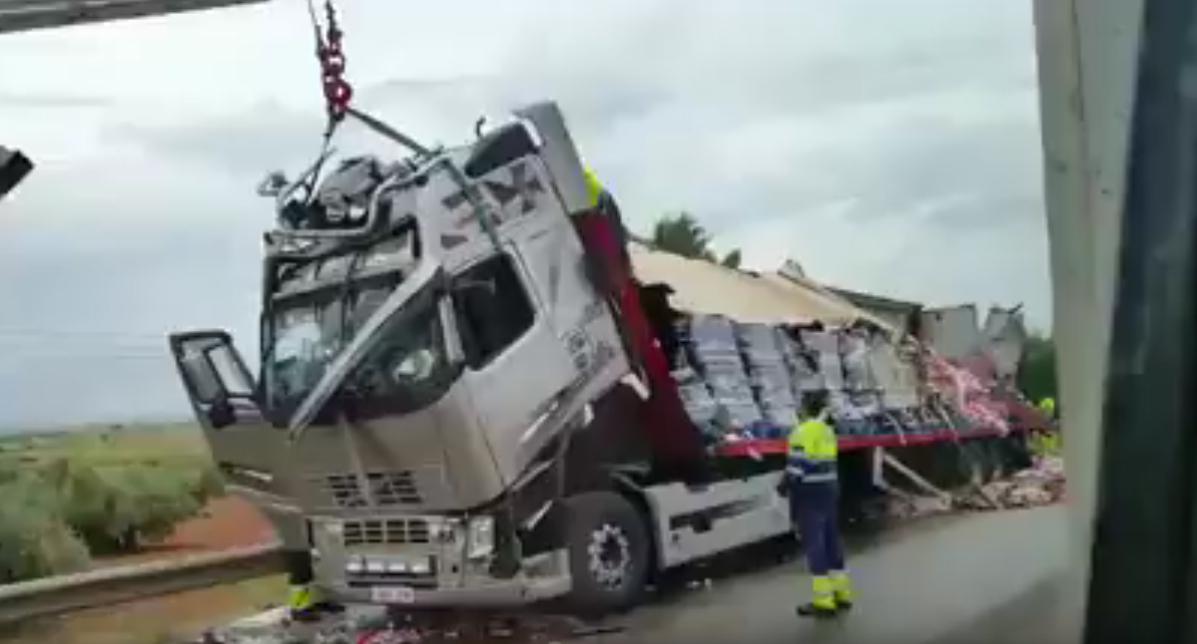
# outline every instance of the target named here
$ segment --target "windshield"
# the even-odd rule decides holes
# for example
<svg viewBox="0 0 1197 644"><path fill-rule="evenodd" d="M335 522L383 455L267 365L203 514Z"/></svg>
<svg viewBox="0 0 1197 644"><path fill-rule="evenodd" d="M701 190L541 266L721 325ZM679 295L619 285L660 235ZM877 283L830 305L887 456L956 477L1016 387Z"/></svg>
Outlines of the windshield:
<svg viewBox="0 0 1197 644"><path fill-rule="evenodd" d="M330 364L353 338L355 333L378 308L394 287L376 286L348 294L336 288L277 303L270 318L272 346L264 361L263 370L269 407L283 417L289 417L320 380Z"/></svg>
<svg viewBox="0 0 1197 644"><path fill-rule="evenodd" d="M308 258L290 257L275 260L268 270L273 273L263 331L265 341L262 362L263 385L267 406L278 421L289 418L322 378L331 364L385 301L414 269L418 258L418 244L414 229L407 229L365 248Z"/></svg>
<svg viewBox="0 0 1197 644"><path fill-rule="evenodd" d="M355 419L368 419L386 415L407 414L421 409L439 400L455 380L459 372L448 355L445 330L439 310L436 287L431 282L413 296L401 310L392 315L340 385L341 398L347 405L345 411Z"/></svg>

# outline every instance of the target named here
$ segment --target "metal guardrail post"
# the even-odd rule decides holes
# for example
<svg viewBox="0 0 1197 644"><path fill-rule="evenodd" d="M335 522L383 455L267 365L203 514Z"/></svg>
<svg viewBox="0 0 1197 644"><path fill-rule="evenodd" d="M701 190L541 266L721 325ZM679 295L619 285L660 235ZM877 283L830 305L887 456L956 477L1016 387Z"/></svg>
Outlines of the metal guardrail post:
<svg viewBox="0 0 1197 644"><path fill-rule="evenodd" d="M231 583L267 576L283 570L282 549L278 542L256 546L165 561L161 561L34 580L0 587L0 626L28 620L151 597Z"/></svg>

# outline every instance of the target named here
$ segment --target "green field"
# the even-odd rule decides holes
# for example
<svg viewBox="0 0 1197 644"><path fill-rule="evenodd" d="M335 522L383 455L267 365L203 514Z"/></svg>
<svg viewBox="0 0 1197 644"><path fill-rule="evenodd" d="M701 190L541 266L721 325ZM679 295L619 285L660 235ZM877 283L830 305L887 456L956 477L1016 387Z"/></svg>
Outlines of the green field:
<svg viewBox="0 0 1197 644"><path fill-rule="evenodd" d="M4 521L0 523L0 584L87 568L93 556L130 553L167 536L179 522L197 515L211 497L223 494L223 486L198 429L192 425L173 425L85 428L76 430L5 436L0 441L0 507L6 508Z"/></svg>
<svg viewBox="0 0 1197 644"><path fill-rule="evenodd" d="M194 424L182 424L170 425L147 425L92 427L69 430L0 436L0 468L21 465L34 466L63 458L86 462L97 466L152 462L184 464L206 463L210 458L199 429Z"/></svg>

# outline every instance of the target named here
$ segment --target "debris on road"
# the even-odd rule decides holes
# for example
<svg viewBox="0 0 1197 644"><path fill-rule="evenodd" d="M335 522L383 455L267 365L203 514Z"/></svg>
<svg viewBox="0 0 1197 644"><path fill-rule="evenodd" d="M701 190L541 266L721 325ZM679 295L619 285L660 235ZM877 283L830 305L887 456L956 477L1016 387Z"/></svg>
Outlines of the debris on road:
<svg viewBox="0 0 1197 644"><path fill-rule="evenodd" d="M451 642L455 644L476 644L499 641L521 644L551 644L620 632L625 628L619 624L586 622L572 617L542 614L489 615L485 614L431 613L420 615L398 614L386 615L383 609L372 607L346 615L337 615L315 624L299 624L286 619L284 611L273 611L236 623L222 630L205 633L196 644L437 644Z"/></svg>
<svg viewBox="0 0 1197 644"><path fill-rule="evenodd" d="M891 519L898 520L907 520L951 512L953 506L951 500L938 497L928 497L908 495L893 495L888 500L885 509L886 516Z"/></svg>
<svg viewBox="0 0 1197 644"><path fill-rule="evenodd" d="M977 510L1025 508L1050 505L1062 500L1065 492L1065 477L1063 459L1053 456L1038 457L1032 467L1015 473L1010 477L985 484L979 491L985 496L980 499L978 493L958 496L956 500L957 508Z"/></svg>

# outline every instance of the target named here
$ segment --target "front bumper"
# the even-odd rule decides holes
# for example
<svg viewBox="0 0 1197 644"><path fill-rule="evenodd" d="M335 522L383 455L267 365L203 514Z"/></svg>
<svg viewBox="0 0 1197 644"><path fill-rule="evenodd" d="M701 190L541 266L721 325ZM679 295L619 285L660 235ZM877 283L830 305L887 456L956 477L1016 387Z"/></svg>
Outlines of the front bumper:
<svg viewBox="0 0 1197 644"><path fill-rule="evenodd" d="M564 549L523 558L512 576L497 577L493 575L491 555L473 559L466 556L467 540L463 526L449 523L440 516L384 516L359 519L312 518L316 582L329 599L349 604L367 604L424 608L451 607L514 607L556 598L568 594L572 588L568 555Z"/></svg>
<svg viewBox="0 0 1197 644"><path fill-rule="evenodd" d="M410 601L396 602L381 602L376 599L372 588L352 587L342 583L323 587L330 599L349 604L385 604L398 607L423 608L492 608L517 607L560 597L568 593L572 586L570 577L566 574L550 577L527 578L511 580L490 580L457 588L413 589Z"/></svg>

